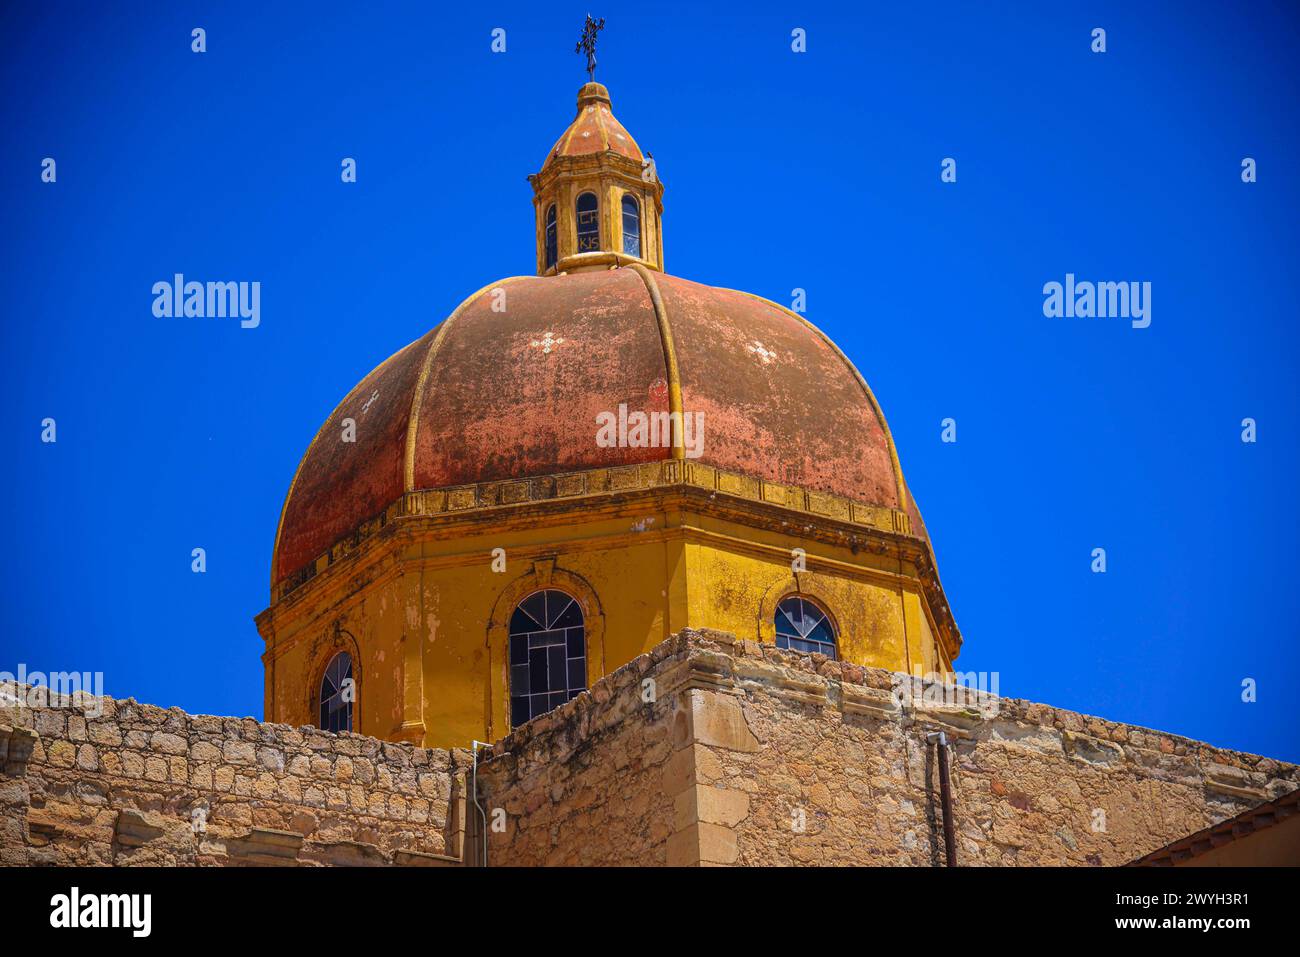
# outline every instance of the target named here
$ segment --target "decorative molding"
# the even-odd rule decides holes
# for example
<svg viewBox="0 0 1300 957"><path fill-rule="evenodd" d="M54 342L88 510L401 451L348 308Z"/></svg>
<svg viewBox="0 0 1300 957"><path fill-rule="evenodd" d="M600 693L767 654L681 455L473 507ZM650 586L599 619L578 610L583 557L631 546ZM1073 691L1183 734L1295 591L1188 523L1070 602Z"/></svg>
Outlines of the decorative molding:
<svg viewBox="0 0 1300 957"><path fill-rule="evenodd" d="M552 579L555 568L555 556L551 555L537 560L533 563L533 573L540 587L549 587Z"/></svg>
<svg viewBox="0 0 1300 957"><path fill-rule="evenodd" d="M957 658L963 643L940 584L929 541L914 532L906 512L730 472L690 460L667 459L653 462L409 492L363 523L326 552L272 589L272 605L257 617L264 636L270 633L272 614L282 600L304 601L303 586L335 565L358 554L381 533L391 533L411 519L482 523L515 517L526 521L548 506L612 508L635 500L628 497L660 490L673 490L688 496L702 510L730 515L743 524L766 514L777 520L771 527L797 524L816 538L819 530L832 537L821 539L857 551L859 547L911 563L917 571L904 575L919 582L927 616L949 663ZM865 542L857 542L855 528L864 531Z"/></svg>
<svg viewBox="0 0 1300 957"><path fill-rule="evenodd" d="M367 520L313 561L274 586L271 604L275 604L336 563L359 551L361 545L400 518L469 514L577 498L611 498L621 493L668 487L696 487L720 495L878 531L920 540L913 532L907 514L899 509L870 505L826 493L814 492L720 469L689 460L668 459L654 462L467 485L407 492L379 514Z"/></svg>
<svg viewBox="0 0 1300 957"><path fill-rule="evenodd" d="M840 688L840 709L847 715L862 715L878 719L896 721L901 718L902 710L896 697L891 693L878 689L844 683Z"/></svg>
<svg viewBox="0 0 1300 957"><path fill-rule="evenodd" d="M910 712L913 723L943 731L951 737L964 740L974 738L974 732L984 721L984 716L976 709L962 705L937 705L928 703L914 706Z"/></svg>
<svg viewBox="0 0 1300 957"><path fill-rule="evenodd" d="M692 689L700 689L740 696L745 693L738 687L731 654L700 649L696 649L690 656L668 667L657 679L656 697L661 698ZM725 633L703 630L697 633L714 641L721 635L730 641L732 636Z"/></svg>

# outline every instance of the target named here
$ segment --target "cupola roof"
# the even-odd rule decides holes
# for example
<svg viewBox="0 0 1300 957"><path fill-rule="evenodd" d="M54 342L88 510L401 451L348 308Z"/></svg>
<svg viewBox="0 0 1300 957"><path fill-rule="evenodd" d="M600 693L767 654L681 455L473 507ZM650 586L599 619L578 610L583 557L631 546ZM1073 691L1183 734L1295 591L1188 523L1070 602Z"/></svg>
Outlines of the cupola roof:
<svg viewBox="0 0 1300 957"><path fill-rule="evenodd" d="M560 158L584 156L606 152L612 152L635 162L638 167L644 162L643 154L633 138L613 114L609 92L604 85L590 81L579 90L577 101L577 113L573 121L556 142L543 163L541 175L545 175Z"/></svg>

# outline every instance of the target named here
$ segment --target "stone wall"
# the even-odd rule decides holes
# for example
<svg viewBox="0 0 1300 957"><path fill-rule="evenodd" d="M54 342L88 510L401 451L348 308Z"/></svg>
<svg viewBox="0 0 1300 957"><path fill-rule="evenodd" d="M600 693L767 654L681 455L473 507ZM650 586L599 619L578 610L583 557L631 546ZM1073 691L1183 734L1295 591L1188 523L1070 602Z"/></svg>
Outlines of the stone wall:
<svg viewBox="0 0 1300 957"><path fill-rule="evenodd" d="M583 696L498 743L479 775L490 814L504 808L503 829L489 832L490 863L844 864L937 865L944 860L935 732L943 731L948 740L959 865L1119 865L1300 785L1300 769L1293 765L1020 700L963 695L876 669L800 656L717 632L685 632L601 682L590 697Z"/></svg>
<svg viewBox="0 0 1300 957"><path fill-rule="evenodd" d="M11 684L0 688L0 864L119 865L249 865L390 864L435 865L460 863L464 753L422 749L348 734L339 735L245 719L190 715L178 709L79 695L38 704L49 696L38 690L34 707L12 707L19 694L26 701L32 689Z"/></svg>
<svg viewBox="0 0 1300 957"><path fill-rule="evenodd" d="M561 865L661 865L680 862L671 854L670 839L678 829L674 797L685 785L691 769L680 758L679 702L675 696L658 694L645 680L657 681L684 662L690 643L676 636L596 683L589 692L526 724L495 744L478 769L479 787L488 824L488 866ZM481 829L474 827L475 860L480 859Z"/></svg>
<svg viewBox="0 0 1300 957"><path fill-rule="evenodd" d="M478 768L490 865L875 864L933 866L944 862L936 733L948 739L959 865L1120 865L1300 786L1297 766L1020 700L965 695L883 671L786 652L717 632L685 631L596 683L591 690L497 742ZM80 698L61 707L4 707L13 686L0 687L0 864L345 864L450 865L479 862L484 827L467 795L471 755L241 719L198 716L123 700Z"/></svg>

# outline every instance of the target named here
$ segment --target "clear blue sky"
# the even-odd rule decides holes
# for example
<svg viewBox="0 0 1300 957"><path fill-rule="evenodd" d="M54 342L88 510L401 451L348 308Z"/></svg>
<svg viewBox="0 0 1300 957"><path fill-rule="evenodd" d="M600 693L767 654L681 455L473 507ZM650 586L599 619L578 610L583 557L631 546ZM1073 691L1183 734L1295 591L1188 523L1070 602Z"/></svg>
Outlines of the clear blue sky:
<svg viewBox="0 0 1300 957"><path fill-rule="evenodd" d="M611 88L617 115L655 159L665 183L665 258L671 273L788 302L795 286L808 290L808 313L856 362L882 403L934 541L944 582L966 641L961 668L999 672L1001 692L1293 760L1300 759L1294 685L1297 663L1297 237L1300 16L1294 4L1025 3L802 6L758 3L709 12L695 4L605 5L598 77ZM3 410L0 669L103 670L109 693L202 712L261 715L263 647L251 617L265 607L272 541L285 490L306 444L339 399L368 369L439 322L465 295L498 277L533 271L533 217L526 178L569 121L584 72L573 48L585 5L154 3L9 3L0 10ZM150 286L174 275L262 282L262 325L155 319ZM1152 282L1152 324L1043 317L1042 285L1065 277ZM343 156L358 158L359 183L339 182ZM58 444L40 443L40 421L57 419ZM958 160L958 183L940 183L942 158ZM207 548L208 573L190 573L193 547ZM1107 29L1107 53L1090 53L1090 30ZM1241 419L1258 420L1258 443L1241 443ZM1258 160L1258 183L1240 182L1244 156ZM807 29L808 53L790 52L792 28ZM194 26L207 29L207 54L189 51ZM1092 548L1107 549L1107 574L1090 572ZM507 53L490 53L492 28L507 29ZM57 159L57 184L39 181L45 156ZM944 417L958 421L958 442L939 441ZM1242 679L1258 681L1258 702L1241 702Z"/></svg>

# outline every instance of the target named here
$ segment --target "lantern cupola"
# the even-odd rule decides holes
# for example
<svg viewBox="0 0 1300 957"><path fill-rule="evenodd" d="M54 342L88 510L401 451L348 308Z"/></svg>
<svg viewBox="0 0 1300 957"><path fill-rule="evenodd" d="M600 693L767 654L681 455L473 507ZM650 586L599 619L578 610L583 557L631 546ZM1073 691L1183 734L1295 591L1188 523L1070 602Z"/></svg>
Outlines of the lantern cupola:
<svg viewBox="0 0 1300 957"><path fill-rule="evenodd" d="M643 154L634 139L614 116L609 92L604 85L591 81L578 91L577 115L548 154L539 173L528 177L534 191L538 275L547 276L637 263L662 271L662 187L652 158Z"/></svg>

